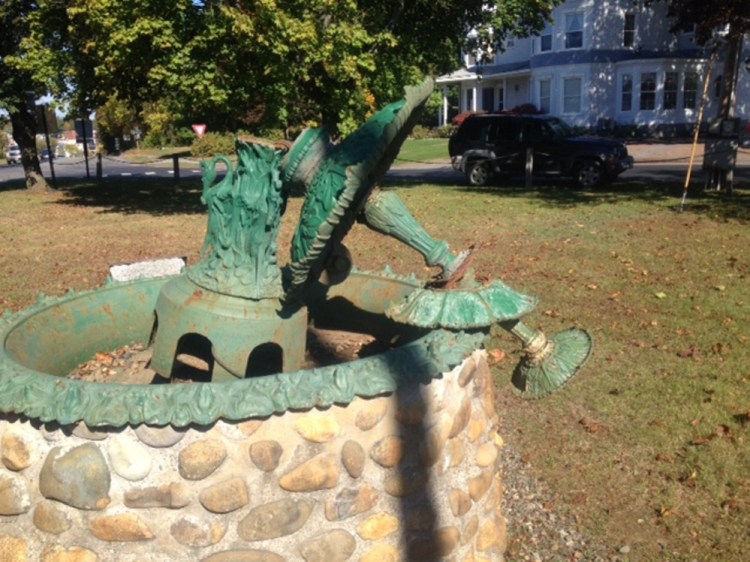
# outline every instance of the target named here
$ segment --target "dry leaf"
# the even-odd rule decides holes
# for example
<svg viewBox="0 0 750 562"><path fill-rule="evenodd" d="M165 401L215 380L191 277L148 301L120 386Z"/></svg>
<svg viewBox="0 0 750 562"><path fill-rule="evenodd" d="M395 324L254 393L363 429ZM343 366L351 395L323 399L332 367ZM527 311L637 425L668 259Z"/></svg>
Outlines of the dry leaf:
<svg viewBox="0 0 750 562"><path fill-rule="evenodd" d="M716 431L716 435L719 437L724 437L731 438L732 436L731 430L728 425L722 424L717 427Z"/></svg>
<svg viewBox="0 0 750 562"><path fill-rule="evenodd" d="M491 366L497 364L501 362L505 359L506 355L502 350L498 349L493 349L488 351L488 364Z"/></svg>
<svg viewBox="0 0 750 562"><path fill-rule="evenodd" d="M690 347L677 352L677 356L682 358L699 357L700 353L699 349L693 346Z"/></svg>
<svg viewBox="0 0 750 562"><path fill-rule="evenodd" d="M114 358L112 354L100 352L96 352L95 357L95 362L105 365L109 365L113 362Z"/></svg>
<svg viewBox="0 0 750 562"><path fill-rule="evenodd" d="M666 462L670 464L674 464L674 459L668 455L662 453L658 453L655 457L657 461L662 462Z"/></svg>
<svg viewBox="0 0 750 562"><path fill-rule="evenodd" d="M587 432L592 433L597 433L601 431L606 429L606 427L603 423L596 422L588 417L589 416L584 416L579 422Z"/></svg>

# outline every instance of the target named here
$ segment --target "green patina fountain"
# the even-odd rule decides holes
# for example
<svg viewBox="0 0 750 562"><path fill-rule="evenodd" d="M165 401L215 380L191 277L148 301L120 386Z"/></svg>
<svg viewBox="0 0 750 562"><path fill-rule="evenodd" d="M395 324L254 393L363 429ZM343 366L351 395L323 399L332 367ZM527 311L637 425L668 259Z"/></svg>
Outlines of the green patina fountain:
<svg viewBox="0 0 750 562"><path fill-rule="evenodd" d="M376 112L359 130L335 144L324 129L306 129L291 147L238 141L236 165L222 155L204 164L202 201L208 206L208 224L201 260L176 277L110 284L102 289L52 300L43 300L30 310L4 316L0 322L0 411L20 413L45 421L71 423L82 420L91 426L141 424L182 426L224 419L235 420L298 408L346 403L356 396L377 396L411 380L430 380L480 345L489 328L497 324L521 340L525 354L512 379L522 396L536 398L556 390L574 375L590 354L592 344L586 332L573 328L550 337L520 322L535 306L536 299L516 292L499 280L481 284L471 273L471 251L452 253L447 243L429 236L395 194L378 186L412 128L433 87L431 80L407 89L405 98ZM306 332L311 318L346 317L349 309L340 310L326 303L349 301L370 321L388 326L399 345L389 351L347 364L305 370ZM209 366L203 384L145 385L89 384L65 378L65 373L106 346L145 340L153 344L152 368L163 377L174 379L185 355L198 356ZM440 274L426 283L387 274L375 275L357 271L343 241L357 220L418 250L428 266L440 268ZM306 194L292 245L291 263L283 270L277 262L277 239L280 220L291 192L302 188ZM65 337L75 344L59 345Z"/></svg>

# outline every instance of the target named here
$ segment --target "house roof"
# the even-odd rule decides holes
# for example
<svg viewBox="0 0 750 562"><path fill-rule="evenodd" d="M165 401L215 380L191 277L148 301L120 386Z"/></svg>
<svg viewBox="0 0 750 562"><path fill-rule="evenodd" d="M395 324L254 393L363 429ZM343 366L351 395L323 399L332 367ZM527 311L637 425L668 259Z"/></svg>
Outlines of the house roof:
<svg viewBox="0 0 750 562"><path fill-rule="evenodd" d="M523 74L530 71L530 64L529 60L503 64L475 66L460 69L448 74L441 76L436 79L436 84L452 84L468 80L476 80L480 75L484 78L492 78L517 74Z"/></svg>

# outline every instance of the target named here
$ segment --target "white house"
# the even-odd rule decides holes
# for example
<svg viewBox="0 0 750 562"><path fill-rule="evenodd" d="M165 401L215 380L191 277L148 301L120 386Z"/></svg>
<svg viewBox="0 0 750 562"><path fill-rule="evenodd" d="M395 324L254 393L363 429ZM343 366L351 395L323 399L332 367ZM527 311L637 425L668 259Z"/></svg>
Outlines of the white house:
<svg viewBox="0 0 750 562"><path fill-rule="evenodd" d="M464 56L464 68L438 78L437 84L444 87L444 102L439 124L447 124L449 117L448 86L458 86L460 93L457 111L496 111L530 103L548 113L560 116L572 125L589 128L618 125L632 125L667 134L686 132L697 121L710 53L693 42L691 33L672 35L664 4L659 3L647 8L630 0L568 0L554 9L551 21L539 36L509 40L490 64L476 64L474 57ZM750 73L743 66L739 71L736 100L736 116L746 119L750 117ZM712 68L708 101L703 120L714 117L718 109L723 62L719 61ZM746 39L740 59L750 64L750 42Z"/></svg>

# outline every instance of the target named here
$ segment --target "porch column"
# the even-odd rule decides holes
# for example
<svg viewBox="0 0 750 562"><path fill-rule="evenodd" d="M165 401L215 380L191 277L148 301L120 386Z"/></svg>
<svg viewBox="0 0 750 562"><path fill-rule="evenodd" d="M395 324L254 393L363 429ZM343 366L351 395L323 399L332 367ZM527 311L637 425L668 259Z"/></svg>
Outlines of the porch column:
<svg viewBox="0 0 750 562"><path fill-rule="evenodd" d="M444 87L442 90L442 97L443 95L442 104L442 110L439 115L439 121L438 125L443 126L447 124L448 114L449 109L448 88Z"/></svg>

